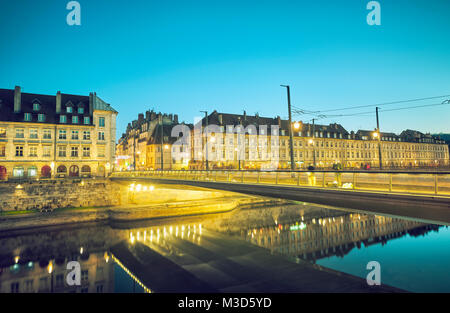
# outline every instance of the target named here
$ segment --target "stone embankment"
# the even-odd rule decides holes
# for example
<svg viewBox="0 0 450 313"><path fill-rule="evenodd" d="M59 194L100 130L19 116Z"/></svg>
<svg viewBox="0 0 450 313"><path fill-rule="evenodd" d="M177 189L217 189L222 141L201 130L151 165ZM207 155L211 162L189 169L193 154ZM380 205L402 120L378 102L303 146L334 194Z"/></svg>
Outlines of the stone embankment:
<svg viewBox="0 0 450 313"><path fill-rule="evenodd" d="M0 183L0 211L4 212L11 211L46 210L52 210L60 208L77 207L110 206L121 204L120 190L120 186L111 182L107 179L57 179L53 180L44 180L21 182L8 181Z"/></svg>
<svg viewBox="0 0 450 313"><path fill-rule="evenodd" d="M206 214L212 214L225 213L241 207L252 207L283 204L285 201L259 199L255 198L226 198L222 199L215 199L201 200L190 202L171 203L166 205L154 205L127 207L115 207L67 210L42 213L34 213L5 216L0 216L0 235L13 231L21 231L29 229L34 229L46 227L66 225L73 225L79 223L106 222L111 222L115 223L128 222L175 217L190 216Z"/></svg>

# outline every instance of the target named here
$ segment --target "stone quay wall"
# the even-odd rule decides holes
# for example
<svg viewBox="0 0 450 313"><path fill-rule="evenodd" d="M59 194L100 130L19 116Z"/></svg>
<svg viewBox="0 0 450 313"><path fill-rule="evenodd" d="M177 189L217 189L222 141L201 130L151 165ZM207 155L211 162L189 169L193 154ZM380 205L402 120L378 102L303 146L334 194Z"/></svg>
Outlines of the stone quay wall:
<svg viewBox="0 0 450 313"><path fill-rule="evenodd" d="M38 209L52 209L74 207L84 207L107 206L120 205L120 187L106 179L59 179L55 180L44 180L24 182L15 182L9 181L0 183L0 211L20 211Z"/></svg>

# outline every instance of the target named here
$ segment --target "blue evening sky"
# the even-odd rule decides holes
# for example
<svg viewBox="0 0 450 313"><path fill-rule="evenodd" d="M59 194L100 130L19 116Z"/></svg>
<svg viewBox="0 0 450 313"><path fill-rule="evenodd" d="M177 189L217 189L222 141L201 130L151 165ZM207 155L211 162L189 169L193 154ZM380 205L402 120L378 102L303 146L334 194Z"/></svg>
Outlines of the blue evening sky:
<svg viewBox="0 0 450 313"><path fill-rule="evenodd" d="M181 120L191 123L201 110L241 113L245 109L250 114L287 117L286 92L279 84L291 84L292 105L309 110L320 110L450 94L450 0L381 0L381 26L369 26L366 22L368 0L269 1L261 0L202 1L198 0L164 1L81 0L81 26L67 26L66 21L66 0L39 1L35 0L0 0L0 88L12 88L16 85L22 86L24 92L56 94L57 89L64 93L86 94L93 91L119 111L118 122L118 136L124 131L126 124L148 109L179 114ZM381 130L398 132L408 128L428 132L450 132L450 105L380 113ZM370 116L328 118L316 123L340 122L347 130L372 129L376 126L374 114ZM444 98L407 104L412 105L440 103ZM312 117L294 116L305 121ZM402 107L406 104L387 107Z"/></svg>

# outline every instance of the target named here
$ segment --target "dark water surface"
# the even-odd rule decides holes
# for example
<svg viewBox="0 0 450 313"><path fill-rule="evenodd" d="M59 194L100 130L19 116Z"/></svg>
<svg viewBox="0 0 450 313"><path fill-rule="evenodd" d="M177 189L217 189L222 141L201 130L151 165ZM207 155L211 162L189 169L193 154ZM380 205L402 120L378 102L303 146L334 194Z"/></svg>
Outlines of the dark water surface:
<svg viewBox="0 0 450 313"><path fill-rule="evenodd" d="M218 272L205 273L205 267L195 267L199 260L207 260L211 251L220 251L225 254L229 251L239 249L245 254L245 242L264 248L274 254L281 255L294 262L309 262L364 278L368 273L366 266L369 261L378 261L381 267L381 283L414 292L450 292L450 232L447 226L435 225L403 218L344 211L312 204L301 203L293 205L236 210L230 213L144 222L122 225L92 225L68 228L48 229L0 237L0 292L145 292L139 283L139 273L131 274L110 251L110 247L122 242L141 242L165 258L187 269L208 283L229 279L229 274ZM67 286L67 262L76 260L81 264L81 286Z"/></svg>

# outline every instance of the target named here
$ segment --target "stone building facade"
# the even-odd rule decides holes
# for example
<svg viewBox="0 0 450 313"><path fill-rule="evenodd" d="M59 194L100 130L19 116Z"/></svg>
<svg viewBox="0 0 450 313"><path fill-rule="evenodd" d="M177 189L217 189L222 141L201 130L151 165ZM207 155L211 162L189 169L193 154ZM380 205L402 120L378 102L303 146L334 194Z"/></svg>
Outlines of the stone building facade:
<svg viewBox="0 0 450 313"><path fill-rule="evenodd" d="M117 111L93 93L88 96L83 96L58 93L54 96L50 95L23 93L17 85L14 90L0 89L0 179L10 178L33 178L105 176L111 171L115 156L116 124Z"/></svg>
<svg viewBox="0 0 450 313"><path fill-rule="evenodd" d="M118 159L129 160L119 168L123 170L186 169L290 169L290 153L289 122L278 117L273 118L256 115L220 113L215 111L194 125L184 124L187 130L182 134L177 132L172 137L172 129L179 124L177 118L148 111L145 118L141 113L139 119L130 123L125 134L121 138L117 147ZM380 168L380 154L383 168L426 168L449 167L449 147L438 137L412 130L407 130L398 135L393 133L362 130L348 132L342 125L335 123L325 125L297 122L292 124L293 136L293 155L296 169L306 169L311 166L318 168ZM180 138L185 138L184 144L180 144ZM161 117L164 121L162 127Z"/></svg>

